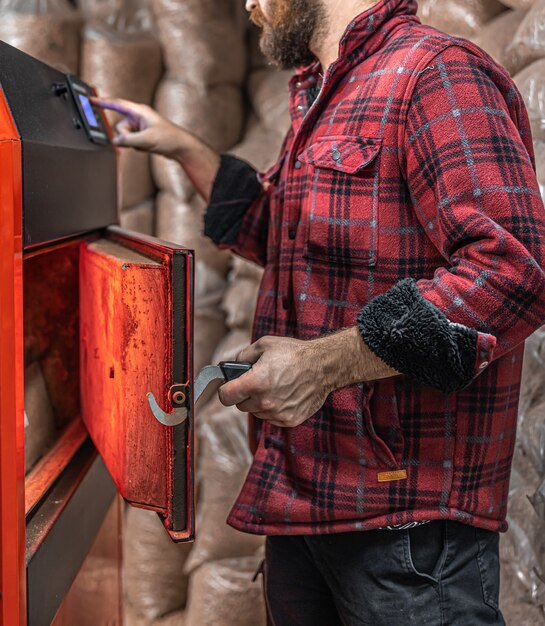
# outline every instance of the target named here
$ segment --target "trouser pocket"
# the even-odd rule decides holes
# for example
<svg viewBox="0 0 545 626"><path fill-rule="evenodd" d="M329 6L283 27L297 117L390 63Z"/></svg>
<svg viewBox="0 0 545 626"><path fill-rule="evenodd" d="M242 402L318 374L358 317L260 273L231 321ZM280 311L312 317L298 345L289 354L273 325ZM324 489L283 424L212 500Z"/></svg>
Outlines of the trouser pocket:
<svg viewBox="0 0 545 626"><path fill-rule="evenodd" d="M399 531L404 533L405 558L409 570L416 576L435 584L439 583L448 552L448 539L445 521L437 520L410 529Z"/></svg>
<svg viewBox="0 0 545 626"><path fill-rule="evenodd" d="M498 612L499 606L500 567L499 556L499 533L490 531L479 528L475 528L476 537L478 545L478 553L477 558L481 581L484 602Z"/></svg>

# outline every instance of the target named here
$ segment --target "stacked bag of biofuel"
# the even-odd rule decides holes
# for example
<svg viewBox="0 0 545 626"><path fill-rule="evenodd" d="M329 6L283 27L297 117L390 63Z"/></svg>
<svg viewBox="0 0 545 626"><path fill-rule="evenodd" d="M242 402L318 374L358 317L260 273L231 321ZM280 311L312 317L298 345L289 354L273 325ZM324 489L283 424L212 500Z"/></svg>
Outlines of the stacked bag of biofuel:
<svg viewBox="0 0 545 626"><path fill-rule="evenodd" d="M80 33L82 25L81 15L68 0L1 0L0 5L0 40L20 49L27 53L64 72L77 73L79 68L80 50Z"/></svg>
<svg viewBox="0 0 545 626"><path fill-rule="evenodd" d="M82 14L87 18L82 36L81 75L84 80L97 88L98 92L111 98L122 98L143 104L152 105L156 88L162 74L162 61L160 45L152 31L150 10L144 3L133 0L125 0L123 4L112 7L111 12L105 12L104 6L87 4L82 6ZM149 155L132 149L119 150L118 165L118 181L120 218L121 226L149 234L154 233L154 202L155 190L151 174ZM114 128L122 117L118 114L108 110L108 118Z"/></svg>

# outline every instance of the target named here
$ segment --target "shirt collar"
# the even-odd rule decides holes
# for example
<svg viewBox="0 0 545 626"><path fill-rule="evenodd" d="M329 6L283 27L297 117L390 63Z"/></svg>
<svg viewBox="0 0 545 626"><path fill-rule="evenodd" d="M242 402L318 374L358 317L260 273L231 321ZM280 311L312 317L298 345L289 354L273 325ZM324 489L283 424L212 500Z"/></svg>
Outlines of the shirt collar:
<svg viewBox="0 0 545 626"><path fill-rule="evenodd" d="M356 61L361 61L368 57L381 48L384 42L395 28L399 27L400 21L394 18L401 16L416 16L417 4L416 0L380 0L377 4L359 15L348 25L339 43L339 53L337 63L346 63L351 65ZM319 62L315 61L311 64L298 70L292 81L300 82L321 70Z"/></svg>
<svg viewBox="0 0 545 626"><path fill-rule="evenodd" d="M356 53L359 58L366 58L380 48L393 29L399 25L398 21L392 19L401 15L415 15L417 8L416 0L382 0L358 16L349 24L340 41L339 54L340 60Z"/></svg>

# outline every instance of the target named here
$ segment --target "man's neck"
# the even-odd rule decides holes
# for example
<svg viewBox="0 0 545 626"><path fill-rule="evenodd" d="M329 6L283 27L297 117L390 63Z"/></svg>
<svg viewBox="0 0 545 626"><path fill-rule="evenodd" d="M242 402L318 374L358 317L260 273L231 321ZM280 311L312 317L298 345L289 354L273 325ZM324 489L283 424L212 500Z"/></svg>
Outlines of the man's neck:
<svg viewBox="0 0 545 626"><path fill-rule="evenodd" d="M313 39L311 46L312 51L320 61L324 74L330 65L337 59L339 50L339 42L346 29L356 16L376 5L379 0L323 0L324 7L326 12L324 25L316 33Z"/></svg>

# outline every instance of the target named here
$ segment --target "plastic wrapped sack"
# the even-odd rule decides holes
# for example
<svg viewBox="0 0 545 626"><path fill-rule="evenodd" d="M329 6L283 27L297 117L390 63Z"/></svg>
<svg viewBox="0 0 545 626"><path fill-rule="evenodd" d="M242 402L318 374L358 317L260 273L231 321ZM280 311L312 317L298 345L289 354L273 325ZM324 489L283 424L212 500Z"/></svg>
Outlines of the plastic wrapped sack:
<svg viewBox="0 0 545 626"><path fill-rule="evenodd" d="M192 575L190 589L190 598L187 617L187 624L193 626L266 626L265 606L262 589L262 583L259 577L253 582L254 575L259 566L261 558L257 557L248 557L244 558L220 560L204 564Z"/></svg>
<svg viewBox="0 0 545 626"><path fill-rule="evenodd" d="M519 407L519 418L532 406L545 400L545 325L536 331L525 341L525 349L523 361Z"/></svg>
<svg viewBox="0 0 545 626"><path fill-rule="evenodd" d="M194 363L194 369L197 374L204 366L209 365L212 361L212 357L218 345L228 332L224 322L223 314L219 308L219 302L221 295L216 299L216 305L201 305L195 308L194 317L194 341L193 345ZM202 406L205 398L199 400Z"/></svg>
<svg viewBox="0 0 545 626"><path fill-rule="evenodd" d="M232 262L232 267L229 276L230 280L234 281L248 278L260 282L262 278L264 269L256 264L241 257L234 255Z"/></svg>
<svg viewBox="0 0 545 626"><path fill-rule="evenodd" d="M81 13L86 22L89 22L95 20L106 20L113 14L115 14L122 10L126 0L78 0L78 6Z"/></svg>
<svg viewBox="0 0 545 626"><path fill-rule="evenodd" d="M513 38L525 15L525 11L519 10L517 11L508 11L500 15L484 26L479 32L478 36L473 40L475 44L483 49L499 63L505 67L509 72L513 72L517 68L512 65L512 59L506 54L506 50Z"/></svg>
<svg viewBox="0 0 545 626"><path fill-rule="evenodd" d="M531 498L538 482L538 477L530 462L519 451L516 455L515 465L513 466L509 490L509 501L507 517L509 529L506 535L502 537L500 554L503 569L511 571L524 587L526 599L539 603L543 598L543 567L545 563L545 524L538 516L532 503Z"/></svg>
<svg viewBox="0 0 545 626"><path fill-rule="evenodd" d="M254 279L250 278L242 278L235 280L230 280L223 299L222 307L226 315L226 324L231 329L242 328L251 328L253 322L258 292L260 283Z"/></svg>
<svg viewBox="0 0 545 626"><path fill-rule="evenodd" d="M502 0L503 4L514 9L519 9L526 10L530 9L536 0Z"/></svg>
<svg viewBox="0 0 545 626"><path fill-rule="evenodd" d="M159 37L161 41L169 74L192 84L213 86L228 83L241 86L246 70L245 27L241 18L240 4L237 0L152 0L152 5Z"/></svg>
<svg viewBox="0 0 545 626"><path fill-rule="evenodd" d="M513 71L518 71L538 59L545 57L545 0L537 0L534 4L521 23L505 53L506 58Z"/></svg>
<svg viewBox="0 0 545 626"><path fill-rule="evenodd" d="M545 58L533 63L513 78L524 99L532 127L534 138L543 141L545 140Z"/></svg>
<svg viewBox="0 0 545 626"><path fill-rule="evenodd" d="M289 98L288 83L293 72L287 71L268 70L254 71L249 77L247 90L254 112L265 127L283 135L287 132L291 124L291 120L289 112Z"/></svg>
<svg viewBox="0 0 545 626"><path fill-rule="evenodd" d="M251 329L255 310L257 295L263 274L263 269L254 263L234 255L231 269L228 276L228 286L224 296L223 307L226 312L227 319L227 323L230 328L246 328ZM236 306L238 301L241 306Z"/></svg>
<svg viewBox="0 0 545 626"><path fill-rule="evenodd" d="M81 23L79 14L70 4L67 0L0 0L0 39L17 48L62 71L75 74L78 72L79 58L80 29Z"/></svg>
<svg viewBox="0 0 545 626"><path fill-rule="evenodd" d="M42 371L37 361L25 368L24 377L25 432L25 473L29 472L35 464L53 444L56 430L54 415Z"/></svg>
<svg viewBox="0 0 545 626"><path fill-rule="evenodd" d="M484 25L504 10L503 5L496 0L419 0L419 14L423 22L450 34L465 36L471 36L477 34Z"/></svg>
<svg viewBox="0 0 545 626"><path fill-rule="evenodd" d="M120 213L120 224L123 228L145 234L152 235L154 234L155 211L154 206L154 200L149 200L124 210Z"/></svg>
<svg viewBox="0 0 545 626"><path fill-rule="evenodd" d="M505 619L505 623L510 626L536 626L545 622L545 618L543 608L533 602L527 591L516 575L509 567L502 563L500 594L500 608ZM501 544L502 537L499 539Z"/></svg>
<svg viewBox="0 0 545 626"><path fill-rule="evenodd" d="M531 406L523 413L521 413L519 425L519 438L522 446L531 459L534 466L539 472L545 472L545 400L543 400Z"/></svg>
<svg viewBox="0 0 545 626"><path fill-rule="evenodd" d="M152 620L185 606L187 596L188 578L183 572L185 563L192 548L192 544L176 544L172 542L156 513L131 507L127 507L123 536L123 585L127 600L140 615Z"/></svg>
<svg viewBox="0 0 545 626"><path fill-rule="evenodd" d="M199 415L199 438L200 454L198 470L199 494L196 523L198 530L194 547L186 566L186 571L193 571L204 563L224 558L253 555L263 542L263 537L239 532L226 524L226 518L241 488L251 463L252 458L247 441L247 414L243 414L235 407L224 407L216 396Z"/></svg>
<svg viewBox="0 0 545 626"><path fill-rule="evenodd" d="M262 172L267 170L277 160L284 138L284 134L267 127L254 116L249 120L243 140L236 146L228 151L233 155L248 162L257 170Z"/></svg>
<svg viewBox="0 0 545 626"><path fill-rule="evenodd" d="M527 339L525 347L519 406L518 440L523 450L537 471L545 474L545 327L542 327Z"/></svg>
<svg viewBox="0 0 545 626"><path fill-rule="evenodd" d="M144 11L128 12L132 5L128 4L121 13L113 14L106 20L89 25L84 29L82 56L82 76L85 81L96 87L101 95L114 98L118 97L150 105L162 71L161 51L159 43L147 29L149 25L149 14ZM125 208L141 203L153 194L154 190L150 167L150 158L148 154L130 149L122 149L119 154L119 175L120 207ZM113 126L121 117L110 110L107 114Z"/></svg>
<svg viewBox="0 0 545 626"><path fill-rule="evenodd" d="M212 241L204 235L204 214L206 206L203 200L196 196L189 202L182 201L167 193L159 193L157 201L157 237L180 244L194 250L196 254L196 260L224 277L229 269L231 255L228 251L220 251ZM196 289L202 291L198 285L202 278L196 282Z"/></svg>
<svg viewBox="0 0 545 626"><path fill-rule="evenodd" d="M537 179L539 183L541 193L544 203L545 201L545 141L535 141L534 145L536 164Z"/></svg>
<svg viewBox="0 0 545 626"><path fill-rule="evenodd" d="M123 98L145 104L151 104L162 72L162 65L160 44L148 29L149 21L145 14L138 12L134 15L127 17L128 6L123 12L112 15L106 20L92 23L83 30L82 76L85 81L97 87L103 96Z"/></svg>
<svg viewBox="0 0 545 626"><path fill-rule="evenodd" d="M222 361L231 361L236 360L237 355L244 349L251 344L251 332L249 328L233 330L226 335L217 347L217 348L212 358L213 363L218 363Z"/></svg>
<svg viewBox="0 0 545 626"><path fill-rule="evenodd" d="M241 90L236 86L225 84L210 87L198 85L170 77L161 82L156 94L155 103L156 110L174 123L189 130L219 152L224 152L236 144L241 137L244 120L244 108ZM160 156L152 157L154 179L158 187L186 201L191 199L194 193L193 187L179 164Z"/></svg>

